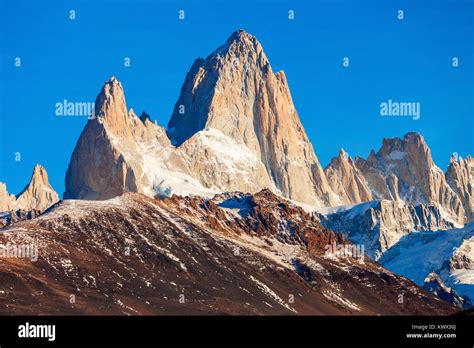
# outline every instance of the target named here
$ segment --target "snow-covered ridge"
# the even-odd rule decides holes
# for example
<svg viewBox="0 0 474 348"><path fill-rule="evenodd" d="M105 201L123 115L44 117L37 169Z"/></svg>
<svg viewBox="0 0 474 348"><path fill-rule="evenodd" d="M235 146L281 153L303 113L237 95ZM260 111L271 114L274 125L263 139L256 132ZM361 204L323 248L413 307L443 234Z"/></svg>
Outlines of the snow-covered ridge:
<svg viewBox="0 0 474 348"><path fill-rule="evenodd" d="M414 232L401 238L399 242L387 251L379 260L382 265L393 272L404 275L421 286L426 278L432 272L438 275L447 286L454 288L458 294L469 297L473 302L474 298L474 223L469 223L464 228L438 231Z"/></svg>

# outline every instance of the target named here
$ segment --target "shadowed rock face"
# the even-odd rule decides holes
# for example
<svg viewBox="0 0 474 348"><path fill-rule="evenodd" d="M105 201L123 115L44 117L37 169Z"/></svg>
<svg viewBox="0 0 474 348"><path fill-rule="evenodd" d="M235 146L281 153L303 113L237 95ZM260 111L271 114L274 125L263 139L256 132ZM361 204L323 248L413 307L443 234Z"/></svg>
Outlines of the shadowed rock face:
<svg viewBox="0 0 474 348"><path fill-rule="evenodd" d="M457 310L448 303L435 298L408 280L384 269L374 261L364 258L327 256L325 252L327 244L347 243L343 237L320 226L315 219L300 208L266 190L254 195L227 193L210 200L175 196L160 201L138 194L128 194L106 201L62 201L36 219L21 222L0 231L1 244L33 245L37 247L37 262L24 258L0 258L0 314L234 314L362 314L449 314ZM399 293L404 293L404 304L398 303ZM70 303L71 295L75 295L75 304Z"/></svg>

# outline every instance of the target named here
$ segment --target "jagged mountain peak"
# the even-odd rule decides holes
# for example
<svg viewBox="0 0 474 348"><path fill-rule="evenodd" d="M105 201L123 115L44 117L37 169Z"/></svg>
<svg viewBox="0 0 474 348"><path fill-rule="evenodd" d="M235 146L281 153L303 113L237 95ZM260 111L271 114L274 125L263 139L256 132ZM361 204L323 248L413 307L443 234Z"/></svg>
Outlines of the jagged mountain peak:
<svg viewBox="0 0 474 348"><path fill-rule="evenodd" d="M243 111L255 103L254 99L258 97L256 89L263 87L262 83L268 78L273 82L279 82L284 85L284 89L288 89L284 72L274 75L261 45L256 38L243 30L237 30L220 46L205 59L199 58L195 60L188 73L181 89L180 95L168 124L168 135L173 142L179 145L201 130L212 127L218 129L242 142L240 133L248 131L242 127L254 126L244 119ZM226 121L227 127L215 125ZM236 129L236 123L241 123L240 129ZM252 110L248 110L249 116L253 114Z"/></svg>
<svg viewBox="0 0 474 348"><path fill-rule="evenodd" d="M461 158L463 157L458 155L454 153L453 153L450 158L449 166L450 165L458 165L463 166L461 165L466 165L472 162L473 160L472 156L469 153L465 158Z"/></svg>
<svg viewBox="0 0 474 348"><path fill-rule="evenodd" d="M451 164L455 165L459 164L462 160L463 159L459 157L454 154L452 154L450 158L450 160L449 164L451 165Z"/></svg>
<svg viewBox="0 0 474 348"><path fill-rule="evenodd" d="M19 209L27 211L37 211L42 212L59 200L59 197L55 190L51 187L46 170L42 165L38 164L34 168L31 178L27 186L17 196L9 195L9 202L3 202L3 209L7 208L7 210L17 210ZM5 188L5 194L6 192L6 186Z"/></svg>
<svg viewBox="0 0 474 348"><path fill-rule="evenodd" d="M260 46L260 44L256 37L252 35L246 31L242 29L239 29L232 33L229 37L226 42L227 45L238 44L243 44L248 45L248 47L254 46L256 45Z"/></svg>
<svg viewBox="0 0 474 348"><path fill-rule="evenodd" d="M36 164L34 168L30 184L39 183L48 183L48 175L45 168L40 164Z"/></svg>
<svg viewBox="0 0 474 348"><path fill-rule="evenodd" d="M117 76L112 75L107 81L107 83L116 84L120 84L120 83L116 77Z"/></svg>
<svg viewBox="0 0 474 348"><path fill-rule="evenodd" d="M338 156L332 158L332 160L324 170L327 180L327 181L333 192L335 192L343 204L351 204L368 201L373 199L370 189L367 185L365 180L360 173L351 157L349 157L342 147L339 152Z"/></svg>
<svg viewBox="0 0 474 348"><path fill-rule="evenodd" d="M404 140L409 141L416 141L425 142L424 138L419 132L411 131L412 132L407 132L404 136Z"/></svg>
<svg viewBox="0 0 474 348"><path fill-rule="evenodd" d="M342 147L339 151L338 157L343 160L348 160L349 158L349 157L343 148Z"/></svg>
<svg viewBox="0 0 474 348"><path fill-rule="evenodd" d="M402 138L398 137L390 138L384 138L380 149L376 152L372 149L367 159L366 160L360 157L356 157L356 163L361 166L369 164L375 166L382 166L389 162L403 162L409 165L424 165L427 167L436 167L432 158L430 149L423 136L416 132L410 132L405 134Z"/></svg>
<svg viewBox="0 0 474 348"><path fill-rule="evenodd" d="M241 41L246 40L257 41L256 37L252 35L243 29L238 29L230 35L227 41L228 42Z"/></svg>
<svg viewBox="0 0 474 348"><path fill-rule="evenodd" d="M471 156L467 155L465 159L460 156L453 154L450 159L450 162L446 171L445 176L447 182L461 200L465 211L467 221L474 219L474 162Z"/></svg>
<svg viewBox="0 0 474 348"><path fill-rule="evenodd" d="M239 29L231 34L225 43L216 49L207 59L214 57L226 55L230 53L235 57L243 56L247 55L251 52L255 52L259 53L262 52L262 47L260 43L257 38L249 33L242 29Z"/></svg>
<svg viewBox="0 0 474 348"><path fill-rule="evenodd" d="M367 160L370 162L374 163L378 162L377 161L376 155L374 150L372 149L370 152L370 153ZM360 158L359 156L358 158Z"/></svg>
<svg viewBox="0 0 474 348"><path fill-rule="evenodd" d="M378 152L376 156L390 157L390 159L399 160L398 156L399 157L405 155L412 150L414 156L422 155L422 158L432 163L431 155L430 150L422 135L416 132L408 132L401 138L396 137L394 138L383 138L382 146Z"/></svg>
<svg viewBox="0 0 474 348"><path fill-rule="evenodd" d="M19 197L26 191L31 191L43 186L49 186L48 175L45 168L41 165L40 164L36 164L33 170L33 172L30 180L28 184L25 188L21 193L16 196Z"/></svg>
<svg viewBox="0 0 474 348"><path fill-rule="evenodd" d="M114 76L113 76L107 80L104 85L98 97L102 96L106 98L120 98L124 97L124 92L123 87L120 81Z"/></svg>
<svg viewBox="0 0 474 348"><path fill-rule="evenodd" d="M16 197L8 192L6 183L0 182L0 212L8 211L12 209L12 203L16 201ZM0 225L1 227L1 222Z"/></svg>
<svg viewBox="0 0 474 348"><path fill-rule="evenodd" d="M119 80L114 75L108 80L106 81L95 101L95 110L96 122L103 125L114 134L122 136L130 134L130 128L129 115L127 109L124 90Z"/></svg>

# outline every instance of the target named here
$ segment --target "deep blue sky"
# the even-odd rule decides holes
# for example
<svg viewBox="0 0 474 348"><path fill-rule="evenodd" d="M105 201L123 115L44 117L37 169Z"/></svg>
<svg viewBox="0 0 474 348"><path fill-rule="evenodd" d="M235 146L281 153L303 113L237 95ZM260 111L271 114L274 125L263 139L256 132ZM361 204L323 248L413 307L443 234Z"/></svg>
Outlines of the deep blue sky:
<svg viewBox="0 0 474 348"><path fill-rule="evenodd" d="M0 0L0 138L0 181L6 182L10 192L16 194L27 184L34 164L38 162L46 166L53 187L61 194L64 190L64 179L69 160L86 118L55 117L55 103L66 99L73 101L94 101L104 82L113 74L124 84L128 107L139 113L144 109L160 124L166 126L187 72L196 57L205 57L222 43L238 28L245 29L259 39L275 71L285 70L295 104L307 133L323 166L343 147L352 156L367 156L371 149L378 149L384 137L400 137L409 131L420 131L428 141L436 164L445 170L451 154L456 151L463 156L474 153L474 56L474 0L388 1L369 0L285 1L232 0L206 1L40 1ZM421 119L417 121L407 118L384 118L379 115L379 104L389 99L421 102ZM454 69L451 65L452 56L460 57L460 68ZM399 21L396 17L398 8L405 10L405 20ZM22 57L22 68L14 68L14 57ZM342 57L350 57L350 68L342 68ZM68 20L69 9L76 10L76 21ZM124 57L130 57L132 66L128 69L123 66ZM186 10L186 20L178 20L179 9ZM288 20L289 9L295 10L295 20ZM22 160L15 163L15 152L21 152Z"/></svg>

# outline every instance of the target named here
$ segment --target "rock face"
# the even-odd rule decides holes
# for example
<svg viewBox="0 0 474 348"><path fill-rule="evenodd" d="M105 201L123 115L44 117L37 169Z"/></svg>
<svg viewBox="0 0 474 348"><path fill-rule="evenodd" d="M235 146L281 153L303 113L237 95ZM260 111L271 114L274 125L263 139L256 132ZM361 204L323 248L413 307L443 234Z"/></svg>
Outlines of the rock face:
<svg viewBox="0 0 474 348"><path fill-rule="evenodd" d="M0 212L12 211L12 214L18 217L32 215L30 214L36 215L39 213L44 211L58 201L59 199L58 195L49 183L47 173L44 167L38 164L34 168L32 176L30 181L23 191L16 196L9 194L5 184L0 183Z"/></svg>
<svg viewBox="0 0 474 348"><path fill-rule="evenodd" d="M366 253L371 257L377 259L387 250L397 243L402 237L415 231L429 231L442 230L455 227L453 222L445 218L436 205L424 206L423 204L415 205L403 201L381 200L375 200L369 202L351 206L345 206L338 208L327 209L319 216L323 225L332 230L345 234L353 243L364 245Z"/></svg>
<svg viewBox="0 0 474 348"><path fill-rule="evenodd" d="M6 184L1 182L0 183L0 212L8 211L12 209L13 207L14 202L16 201L16 197L13 195L8 193Z"/></svg>
<svg viewBox="0 0 474 348"><path fill-rule="evenodd" d="M466 214L460 198L447 182L442 170L435 165L432 159L430 150L420 133L407 133L403 139L396 138L384 139L381 149L376 154L372 151L367 160L358 157L355 162L356 166L362 174L371 190L374 198L390 200L402 200L413 204L434 205L438 206L441 211L456 222L463 224L467 221Z"/></svg>
<svg viewBox="0 0 474 348"><path fill-rule="evenodd" d="M371 191L365 179L355 165L355 164L350 156L349 158L342 148L338 157L334 157L329 164L324 170L329 185L333 191L339 198L342 204L352 204L370 201L373 199Z"/></svg>
<svg viewBox="0 0 474 348"><path fill-rule="evenodd" d="M471 221L474 220L474 159L470 156L468 156L463 160L460 156L458 160L455 156L452 156L446 174L445 174L447 182L454 191L457 194L461 201L465 211L467 221Z"/></svg>
<svg viewBox="0 0 474 348"><path fill-rule="evenodd" d="M142 168L132 159L138 154L138 150L133 140L132 129L133 116L127 112L123 90L121 84L113 77L105 85L96 99L95 106L95 112L96 118L89 120L81 135L72 155L66 176L66 190L63 198L104 199L116 196L128 191L135 191L140 192L140 185L139 180Z"/></svg>
<svg viewBox="0 0 474 348"><path fill-rule="evenodd" d="M15 258L0 258L0 277L9 281L0 283L0 313L6 315L71 314L145 315L160 314L186 315L193 314L276 315L383 315L392 314L445 315L454 313L457 309L449 303L439 300L407 279L392 273L368 258L338 257L324 256L327 243L346 243L344 237L326 229L302 209L267 190L254 195L232 194L219 195L215 199L205 200L200 197L177 197L157 200L132 192L107 201L62 201L38 218L13 224L0 233L0 244L37 246L24 251ZM398 304L399 292L404 292L405 305ZM77 301L71 306L69 295L74 291ZM288 294L294 294L294 301L288 301Z"/></svg>
<svg viewBox="0 0 474 348"><path fill-rule="evenodd" d="M206 129L216 129L236 142L245 146L256 158L261 170L257 178L257 185L261 188L274 186L284 196L297 201L330 205L338 203L338 199L331 191L318 160L302 126L292 100L286 76L282 71L274 73L262 47L255 37L241 30L232 34L225 44L220 47L205 60L201 59L196 60L186 78L168 126L168 135L173 142L180 144L193 136L196 132ZM228 185L227 190L240 190L239 183L235 181L234 185Z"/></svg>
<svg viewBox="0 0 474 348"><path fill-rule="evenodd" d="M327 183L326 178L294 108L284 72L274 73L257 39L244 31L236 31L227 42L205 60L201 59L196 60L186 78L169 124L168 138L163 129L150 122L150 117L143 115L140 120L133 112L127 112L122 85L114 78L107 82L96 100L96 119L88 122L75 148L67 174L65 198L107 199L129 191L144 193L153 196L171 192L192 192L196 194L211 194L217 192L232 191L255 192L264 188L269 188L291 199L305 203L321 205L334 205L340 202Z"/></svg>

